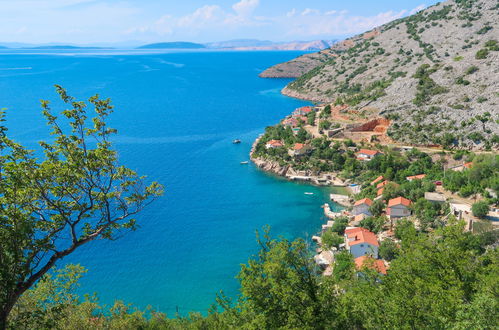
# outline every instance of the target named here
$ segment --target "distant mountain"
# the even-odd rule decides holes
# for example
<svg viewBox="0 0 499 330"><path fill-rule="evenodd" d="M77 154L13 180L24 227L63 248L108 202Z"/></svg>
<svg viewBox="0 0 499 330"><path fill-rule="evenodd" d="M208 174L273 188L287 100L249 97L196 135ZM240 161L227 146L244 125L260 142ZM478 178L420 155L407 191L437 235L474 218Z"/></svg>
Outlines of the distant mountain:
<svg viewBox="0 0 499 330"><path fill-rule="evenodd" d="M209 48L214 49L241 50L256 50L254 51L263 50L291 50L314 51L319 51L331 47L336 41L325 41L323 40L307 41L279 42L274 42L266 40L244 39L240 39L238 40L233 40L217 42L208 43L205 45Z"/></svg>
<svg viewBox="0 0 499 330"><path fill-rule="evenodd" d="M213 48L217 49L245 47L254 47L267 46L274 45L275 43L271 41L266 40L248 39L234 39L236 40L232 40L216 42L206 43L205 45L209 48Z"/></svg>
<svg viewBox="0 0 499 330"><path fill-rule="evenodd" d="M40 46L22 47L25 49L38 49L53 50L57 50L76 49L108 49L110 48L98 47L83 47L67 45L54 45L52 46Z"/></svg>
<svg viewBox="0 0 499 330"><path fill-rule="evenodd" d="M298 98L347 106L348 110L362 118L382 116L392 121L388 133L391 138L405 143L455 145L462 147L488 149L499 144L498 95L499 77L499 6L497 0L450 0L435 5L408 17L397 20L340 42L329 48L316 53L307 54L290 61L273 66L261 73L260 77L297 77L282 92L287 95Z"/></svg>
<svg viewBox="0 0 499 330"><path fill-rule="evenodd" d="M199 49L206 48L206 46L202 44L187 42L165 42L161 43L156 43L144 45L137 48L138 49Z"/></svg>

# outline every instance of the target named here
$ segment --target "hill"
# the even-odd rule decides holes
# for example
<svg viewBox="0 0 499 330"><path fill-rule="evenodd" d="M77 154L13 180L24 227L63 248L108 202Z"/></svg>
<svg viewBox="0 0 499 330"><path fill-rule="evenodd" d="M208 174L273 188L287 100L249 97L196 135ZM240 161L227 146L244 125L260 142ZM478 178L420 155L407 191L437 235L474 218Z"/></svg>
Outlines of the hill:
<svg viewBox="0 0 499 330"><path fill-rule="evenodd" d="M156 43L144 45L137 48L138 49L199 49L206 48L206 46L202 44L187 42L166 42L162 43Z"/></svg>
<svg viewBox="0 0 499 330"><path fill-rule="evenodd" d="M235 40L226 42L212 43L208 44L208 47L213 48L221 49L242 50L257 50L255 51L264 50L290 50L313 51L322 50L330 47L333 45L334 41L317 40L311 41L276 42L267 41L251 40Z"/></svg>
<svg viewBox="0 0 499 330"><path fill-rule="evenodd" d="M66 45L52 45L48 46L39 46L25 47L22 48L26 49L35 49L54 50L62 50L81 49L105 49L107 48L99 47L85 47Z"/></svg>
<svg viewBox="0 0 499 330"><path fill-rule="evenodd" d="M392 121L387 134L393 139L409 143L428 144L439 144L477 149L498 147L499 141L499 127L498 123L499 49L499 5L497 0L454 0L437 4L411 16L391 22L367 32L342 41L323 51L304 55L293 60L270 68L261 73L261 77L298 77L283 90L284 94L303 99L349 106L344 111L355 111L359 116L384 117Z"/></svg>

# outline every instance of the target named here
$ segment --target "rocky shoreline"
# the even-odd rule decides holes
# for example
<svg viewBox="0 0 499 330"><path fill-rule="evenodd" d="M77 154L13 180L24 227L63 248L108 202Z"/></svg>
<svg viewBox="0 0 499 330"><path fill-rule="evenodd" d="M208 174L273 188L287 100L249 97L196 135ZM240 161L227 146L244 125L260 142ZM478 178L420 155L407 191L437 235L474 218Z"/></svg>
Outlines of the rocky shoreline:
<svg viewBox="0 0 499 330"><path fill-rule="evenodd" d="M254 153L256 146L260 140L261 136L260 136L253 143L250 153L250 159L258 168L268 173L282 177L291 181L300 181L319 186L325 186L348 187L349 182L338 178L337 173L331 173L327 172L319 173L308 170L306 171L298 171L294 169L289 165L281 165L277 162L272 160L264 159L260 157L255 157Z"/></svg>

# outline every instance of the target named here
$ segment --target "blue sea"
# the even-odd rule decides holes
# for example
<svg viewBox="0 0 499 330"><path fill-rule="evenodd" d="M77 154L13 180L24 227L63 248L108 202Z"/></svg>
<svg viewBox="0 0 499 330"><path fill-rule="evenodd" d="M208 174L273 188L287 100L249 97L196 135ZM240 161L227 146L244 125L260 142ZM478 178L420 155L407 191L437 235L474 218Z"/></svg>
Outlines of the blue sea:
<svg viewBox="0 0 499 330"><path fill-rule="evenodd" d="M246 161L253 141L268 126L276 123L295 108L309 103L280 95L280 91L290 80L258 78L258 74L271 65L292 59L302 52L153 52L104 51L58 52L0 51L0 108L8 108L7 123L11 137L34 149L38 140L48 137L49 131L40 112L39 99L53 100L53 111L62 109L53 88L53 84L60 84L78 99L87 98L96 93L112 99L115 109L109 123L120 132L114 141L122 163L166 187L166 194L138 216L139 229L115 241L94 241L81 248L58 265L77 262L89 270L81 282L81 293L98 293L101 303L110 305L117 299L141 308L149 305L172 316L177 309L182 314L192 311L206 312L215 299L216 293L222 290L229 296L237 297L238 283L235 278L242 264L258 251L254 232L269 224L273 235L291 238L301 237L310 242L310 237L318 232L324 220L320 206L327 200L327 190L302 184L293 183L265 174L252 165L241 165L240 161ZM231 143L237 138L243 141L238 146Z"/></svg>

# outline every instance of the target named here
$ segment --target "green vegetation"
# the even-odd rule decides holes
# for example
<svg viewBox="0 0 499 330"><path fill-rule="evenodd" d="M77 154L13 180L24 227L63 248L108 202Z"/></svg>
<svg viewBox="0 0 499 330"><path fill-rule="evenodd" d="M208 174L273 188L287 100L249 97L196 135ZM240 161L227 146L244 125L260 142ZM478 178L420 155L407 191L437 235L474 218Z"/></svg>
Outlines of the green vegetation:
<svg viewBox="0 0 499 330"><path fill-rule="evenodd" d="M67 108L62 113L62 120L53 114L47 101L42 101L43 114L52 130L51 142L39 142L44 154L42 161L34 153L9 138L5 126L0 126L0 177L0 194L1 198L0 219L0 329L4 328L7 317L20 297L44 276L56 263L83 245L95 239L115 239L128 231L135 230L137 226L134 216L163 192L161 186L156 183L145 186L144 179L131 170L118 164L118 157L109 140L117 131L108 127L106 121L113 108L109 99L100 99L98 95L92 97L87 101L96 113L90 122L86 103L74 100L60 85L55 88ZM3 112L0 119L5 122Z"/></svg>
<svg viewBox="0 0 499 330"><path fill-rule="evenodd" d="M63 329L81 328L86 329L220 329L235 328L258 329L377 329L384 328L451 329L494 329L499 321L497 294L499 274L499 257L497 248L484 248L496 238L490 235L463 233L463 223L455 222L430 234L425 234L409 228L404 233L404 239L399 247L391 241L383 242L379 252L392 261L387 276L382 276L369 269L362 269L363 276L355 276L355 268L351 254L345 251L337 254L332 277L322 277L310 257L310 252L303 240L291 242L285 239L271 239L267 233L257 239L261 250L243 266L238 276L241 285L239 298L233 301L221 294L206 317L194 312L188 316L169 319L163 314L152 311L139 311L119 302L109 310L99 305L95 297L80 301L74 290L82 273L80 267L72 266L44 278L35 288L27 293L15 308L10 321L11 328L40 328L53 327Z"/></svg>
<svg viewBox="0 0 499 330"><path fill-rule="evenodd" d="M483 201L481 201L474 203L472 206L472 211L473 215L479 218L485 218L487 215L489 211L489 206L487 202Z"/></svg>
<svg viewBox="0 0 499 330"><path fill-rule="evenodd" d="M430 75L438 70L438 67L435 66L431 68L429 64L422 64L417 70L413 77L419 79L417 89L416 97L413 101L414 104L420 106L429 101L433 95L441 94L447 92L445 88L436 84L430 77Z"/></svg>
<svg viewBox="0 0 499 330"><path fill-rule="evenodd" d="M475 56L476 59L486 59L489 53L490 52L486 49L482 49L478 51Z"/></svg>

